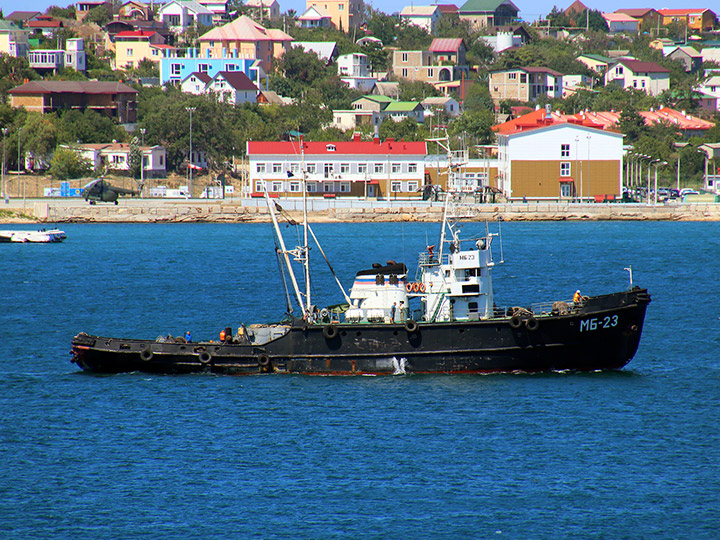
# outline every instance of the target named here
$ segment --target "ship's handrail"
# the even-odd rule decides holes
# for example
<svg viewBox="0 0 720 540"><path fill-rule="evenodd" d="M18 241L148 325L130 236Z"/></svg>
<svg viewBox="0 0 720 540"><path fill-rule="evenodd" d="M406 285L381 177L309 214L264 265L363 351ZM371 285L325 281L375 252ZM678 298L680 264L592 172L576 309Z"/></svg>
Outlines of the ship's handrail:
<svg viewBox="0 0 720 540"><path fill-rule="evenodd" d="M450 264L450 255L446 253L442 255L442 261L439 260L437 253L433 253L432 257L428 251L422 251L418 256L418 261L419 265L424 266L428 266L432 265L441 264L447 265Z"/></svg>

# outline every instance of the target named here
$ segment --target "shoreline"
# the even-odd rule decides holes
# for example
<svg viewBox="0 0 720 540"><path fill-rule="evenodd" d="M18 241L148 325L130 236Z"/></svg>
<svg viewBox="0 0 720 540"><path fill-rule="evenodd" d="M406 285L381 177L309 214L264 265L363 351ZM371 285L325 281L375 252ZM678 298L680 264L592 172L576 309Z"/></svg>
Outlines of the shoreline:
<svg viewBox="0 0 720 540"><path fill-rule="evenodd" d="M269 212L262 201L236 199L231 201L193 200L122 199L119 205L103 204L90 205L80 200L40 199L24 200L12 198L7 205L0 203L0 224L93 223L263 223L271 221ZM468 218L483 221L600 221L613 220L636 221L720 221L720 204L703 202L649 205L614 203L497 203L475 204L468 207ZM309 210L308 220L315 223L390 222L436 222L442 219L443 202L407 201L350 201L348 205L325 203ZM302 218L302 211L293 208L282 212L296 221ZM296 200L275 201L288 208L298 204Z"/></svg>

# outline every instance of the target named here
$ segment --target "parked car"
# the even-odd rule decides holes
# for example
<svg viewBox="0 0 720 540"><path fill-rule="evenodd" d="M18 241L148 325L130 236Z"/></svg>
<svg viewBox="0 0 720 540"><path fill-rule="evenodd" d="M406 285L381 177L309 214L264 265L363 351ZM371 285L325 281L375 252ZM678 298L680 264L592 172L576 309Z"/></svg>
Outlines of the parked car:
<svg viewBox="0 0 720 540"><path fill-rule="evenodd" d="M693 195L698 195L699 193L698 191L690 188L684 188L680 190L680 196Z"/></svg>

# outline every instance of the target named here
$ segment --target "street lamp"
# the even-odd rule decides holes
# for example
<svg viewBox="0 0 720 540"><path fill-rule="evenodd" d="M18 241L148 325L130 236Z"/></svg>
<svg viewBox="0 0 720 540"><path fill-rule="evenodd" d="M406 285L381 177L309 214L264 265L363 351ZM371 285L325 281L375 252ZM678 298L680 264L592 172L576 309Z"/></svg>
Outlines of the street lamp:
<svg viewBox="0 0 720 540"><path fill-rule="evenodd" d="M144 138L146 131L145 127L140 129L141 135L141 190L141 194L144 189L144 170L145 166L144 145Z"/></svg>
<svg viewBox="0 0 720 540"><path fill-rule="evenodd" d="M186 109L190 114L190 147L189 166L190 170L189 197L192 198L193 188L193 165L192 130L192 115L196 108L197 107L186 107Z"/></svg>
<svg viewBox="0 0 720 540"><path fill-rule="evenodd" d="M8 132L8 127L2 128L3 140L3 149L2 172L2 193L7 205L9 201L6 190L5 176L6 154L6 136Z"/></svg>
<svg viewBox="0 0 720 540"><path fill-rule="evenodd" d="M575 151L575 179L577 182L578 168L578 150L579 136L576 136L575 139ZM582 202L582 185L580 182L580 202ZM577 196L577 191L576 194Z"/></svg>
<svg viewBox="0 0 720 540"><path fill-rule="evenodd" d="M654 200L653 205L657 205L657 197L658 193L657 188L657 171L658 165L667 165L667 162L663 161L660 160L660 159L656 159L651 162L655 167L654 182Z"/></svg>

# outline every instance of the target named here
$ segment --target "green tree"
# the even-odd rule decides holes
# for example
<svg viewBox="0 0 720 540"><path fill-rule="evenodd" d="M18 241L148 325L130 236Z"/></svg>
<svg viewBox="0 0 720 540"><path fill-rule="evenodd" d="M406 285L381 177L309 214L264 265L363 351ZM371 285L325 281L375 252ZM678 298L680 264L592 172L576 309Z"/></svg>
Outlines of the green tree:
<svg viewBox="0 0 720 540"><path fill-rule="evenodd" d="M631 144L635 143L646 131L645 121L642 116L640 116L637 110L631 106L626 106L622 111L619 118L618 125L621 131L625 136L625 142Z"/></svg>
<svg viewBox="0 0 720 540"><path fill-rule="evenodd" d="M142 159L142 153L140 147L140 142L136 136L131 139L129 144L128 169L129 175L133 178L140 178Z"/></svg>
<svg viewBox="0 0 720 540"><path fill-rule="evenodd" d="M57 140L57 129L56 125L57 119L54 114L42 114L33 112L28 114L22 126L20 136L23 148L25 152L30 152L35 156L43 159L47 159L51 152L56 146Z"/></svg>
<svg viewBox="0 0 720 540"><path fill-rule="evenodd" d="M440 92L431 85L422 81L411 81L404 79L399 80L400 100L403 101L416 101L420 102L429 97L434 97L440 95Z"/></svg>
<svg viewBox="0 0 720 540"><path fill-rule="evenodd" d="M493 112L485 110L466 112L458 118L450 125L450 134L460 137L466 134L472 139L468 143L477 144L489 144L493 142L494 138L494 134L492 128L495 123L495 117Z"/></svg>
<svg viewBox="0 0 720 540"><path fill-rule="evenodd" d="M92 171L92 165L90 161L79 156L80 155L71 149L59 147L54 152L50 165L50 174L55 178L62 180L77 178L89 175Z"/></svg>
<svg viewBox="0 0 720 540"><path fill-rule="evenodd" d="M478 83L472 84L467 91L463 105L464 111L469 112L483 110L495 111L495 107L494 102L491 97L487 84L479 82Z"/></svg>
<svg viewBox="0 0 720 540"><path fill-rule="evenodd" d="M392 137L396 140L402 139L406 141L421 141L426 139L428 135L427 131L412 118L404 118L402 121L398 122L388 118L379 126L379 135L382 140Z"/></svg>
<svg viewBox="0 0 720 540"><path fill-rule="evenodd" d="M84 111L74 110L61 111L57 128L57 138L59 143L107 143L114 140L121 141L125 140L126 135L124 130L115 124L111 118L101 115L95 111L88 109Z"/></svg>
<svg viewBox="0 0 720 540"><path fill-rule="evenodd" d="M86 23L94 23L99 26L103 26L112 19L112 11L108 4L106 3L87 11L88 12L83 21Z"/></svg>

